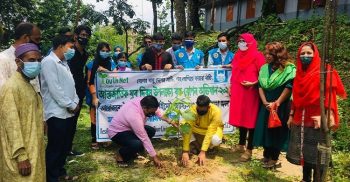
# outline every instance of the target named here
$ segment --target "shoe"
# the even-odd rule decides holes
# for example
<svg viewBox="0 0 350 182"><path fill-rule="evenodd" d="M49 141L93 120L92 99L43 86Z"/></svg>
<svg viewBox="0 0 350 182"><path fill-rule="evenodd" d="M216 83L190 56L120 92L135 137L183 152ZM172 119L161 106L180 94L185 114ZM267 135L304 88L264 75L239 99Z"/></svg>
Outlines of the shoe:
<svg viewBox="0 0 350 182"><path fill-rule="evenodd" d="M71 150L68 154L68 156L79 157L83 156L86 154L81 152L80 152L72 150L72 152Z"/></svg>
<svg viewBox="0 0 350 182"><path fill-rule="evenodd" d="M234 145L231 149L232 152L237 153L235 152L240 153L244 153L245 151L245 150L244 146L240 145Z"/></svg>
<svg viewBox="0 0 350 182"><path fill-rule="evenodd" d="M97 143L91 143L91 149L96 150L100 149L99 148L99 143L95 142Z"/></svg>
<svg viewBox="0 0 350 182"><path fill-rule="evenodd" d="M241 162L246 162L250 160L251 160L252 154L252 152L248 150L246 150L241 156L239 160Z"/></svg>
<svg viewBox="0 0 350 182"><path fill-rule="evenodd" d="M281 167L281 163L277 163L279 162L276 160L270 160L262 166L263 168L268 169L273 169L280 168Z"/></svg>
<svg viewBox="0 0 350 182"><path fill-rule="evenodd" d="M59 177L59 181L76 181L78 178L78 176L74 176L64 175Z"/></svg>

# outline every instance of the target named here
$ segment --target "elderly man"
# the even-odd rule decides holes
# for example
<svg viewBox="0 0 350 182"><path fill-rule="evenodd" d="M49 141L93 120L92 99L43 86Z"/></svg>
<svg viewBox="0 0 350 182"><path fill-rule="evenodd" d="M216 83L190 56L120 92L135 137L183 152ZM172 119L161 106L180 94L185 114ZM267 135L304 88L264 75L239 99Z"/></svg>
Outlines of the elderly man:
<svg viewBox="0 0 350 182"><path fill-rule="evenodd" d="M40 95L35 91L29 81L36 77L40 72L40 68L41 55L37 45L30 43L17 45L15 51L17 69L7 81L0 90L0 177L0 182L10 181L17 182L21 181L25 182L29 181L42 182L46 181L45 172L44 143L44 139L42 103Z"/></svg>

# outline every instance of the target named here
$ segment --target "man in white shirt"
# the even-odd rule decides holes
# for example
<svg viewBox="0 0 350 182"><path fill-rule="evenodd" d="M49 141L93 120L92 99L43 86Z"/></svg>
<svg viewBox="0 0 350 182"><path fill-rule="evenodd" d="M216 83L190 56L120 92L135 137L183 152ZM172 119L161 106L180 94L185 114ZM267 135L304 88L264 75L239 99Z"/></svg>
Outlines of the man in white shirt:
<svg viewBox="0 0 350 182"><path fill-rule="evenodd" d="M15 60L16 59L15 54L15 48L20 45L26 43L33 43L37 45L40 50L41 33L40 29L35 25L31 23L25 22L16 26L14 36L15 42L7 49L1 52L0 53L0 89L4 83L16 72L17 66ZM34 87L35 91L39 92L40 90L39 82L37 76L36 78L30 81L30 82Z"/></svg>
<svg viewBox="0 0 350 182"><path fill-rule="evenodd" d="M47 181L56 181L60 178L67 180L75 179L77 177L68 176L64 168L65 161L68 153L70 150L70 142L73 138L72 133L73 128L71 124L75 115L79 110L79 99L76 93L74 80L66 60L70 59L74 56L73 41L70 37L63 35L58 35L53 40L53 51L46 57L42 60L41 78L41 90L44 106L44 118L46 121L48 128L48 142L46 152Z"/></svg>
<svg viewBox="0 0 350 182"><path fill-rule="evenodd" d="M176 67L177 63L175 55L175 51L176 51L181 48L182 42L182 38L179 34L175 33L171 36L172 42L172 47L169 48L165 51L171 54L173 61L173 62Z"/></svg>

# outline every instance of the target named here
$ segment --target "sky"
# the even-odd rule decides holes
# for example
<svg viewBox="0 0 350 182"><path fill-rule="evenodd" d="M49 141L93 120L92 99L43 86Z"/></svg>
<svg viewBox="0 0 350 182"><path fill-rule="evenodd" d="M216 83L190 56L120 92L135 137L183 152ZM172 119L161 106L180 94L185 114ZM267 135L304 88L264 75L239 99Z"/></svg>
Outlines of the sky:
<svg viewBox="0 0 350 182"><path fill-rule="evenodd" d="M128 0L128 3L132 5L134 10L136 14L136 18L141 18L142 20L150 22L152 28L153 16L152 5L150 1L144 0ZM97 3L96 0L82 0L84 4L92 4L95 6L95 10L98 11L103 11L108 10L109 4L108 5L108 0L104 0Z"/></svg>

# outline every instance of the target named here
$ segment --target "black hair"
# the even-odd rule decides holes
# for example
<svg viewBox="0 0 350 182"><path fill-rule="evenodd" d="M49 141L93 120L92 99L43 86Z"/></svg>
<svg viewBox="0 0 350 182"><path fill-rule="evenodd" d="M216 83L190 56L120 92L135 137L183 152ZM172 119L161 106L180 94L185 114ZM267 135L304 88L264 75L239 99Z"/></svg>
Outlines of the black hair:
<svg viewBox="0 0 350 182"><path fill-rule="evenodd" d="M95 52L93 65L91 70L91 74L89 82L90 85L94 85L95 77L97 71L99 67L100 66L110 71L112 71L111 69L111 65L110 58L104 59L100 56L100 52L103 48L107 47L109 51L111 50L110 45L106 42L102 42L98 43L98 44Z"/></svg>
<svg viewBox="0 0 350 182"><path fill-rule="evenodd" d="M145 44L146 43L145 39L148 39L153 40L151 36L149 35L145 35L143 38L143 43Z"/></svg>
<svg viewBox="0 0 350 182"><path fill-rule="evenodd" d="M218 40L220 37L226 37L227 41L228 39L228 34L224 32L220 33L217 37Z"/></svg>
<svg viewBox="0 0 350 182"><path fill-rule="evenodd" d="M116 58L116 61L125 56L128 61L128 54L125 52L120 52Z"/></svg>
<svg viewBox="0 0 350 182"><path fill-rule="evenodd" d="M186 38L187 37L191 37L195 38L196 37L195 33L191 31L187 31L184 36Z"/></svg>
<svg viewBox="0 0 350 182"><path fill-rule="evenodd" d="M165 39L162 33L160 32L158 32L153 35L153 40L165 40Z"/></svg>
<svg viewBox="0 0 350 182"><path fill-rule="evenodd" d="M90 37L91 35L91 30L88 26L84 25L80 25L74 30L74 34L79 35L84 29L88 35L89 34Z"/></svg>
<svg viewBox="0 0 350 182"><path fill-rule="evenodd" d="M58 34L63 35L64 35L68 32L72 32L71 31L70 27L63 27L58 30Z"/></svg>
<svg viewBox="0 0 350 182"><path fill-rule="evenodd" d="M182 41L182 39L181 35L177 34L179 33L174 33L173 35L172 33L171 40L178 40Z"/></svg>
<svg viewBox="0 0 350 182"><path fill-rule="evenodd" d="M74 43L73 39L69 36L63 35L58 35L54 37L52 41L53 49L54 50L55 50L60 46L62 45L63 46L67 44L69 42Z"/></svg>
<svg viewBox="0 0 350 182"><path fill-rule="evenodd" d="M15 29L14 36L15 40L21 39L20 38L24 35L31 35L34 27L35 27L35 25L31 23L25 22L21 22L23 23L18 24Z"/></svg>
<svg viewBox="0 0 350 182"><path fill-rule="evenodd" d="M153 95L149 95L145 97L141 100L140 104L141 102L141 106L147 109L153 108L157 108L159 107L159 103L156 97L152 96Z"/></svg>
<svg viewBox="0 0 350 182"><path fill-rule="evenodd" d="M196 102L197 106L201 106L199 107L205 106L209 106L210 102L211 102L209 97L205 95L201 95L197 97L197 101Z"/></svg>

